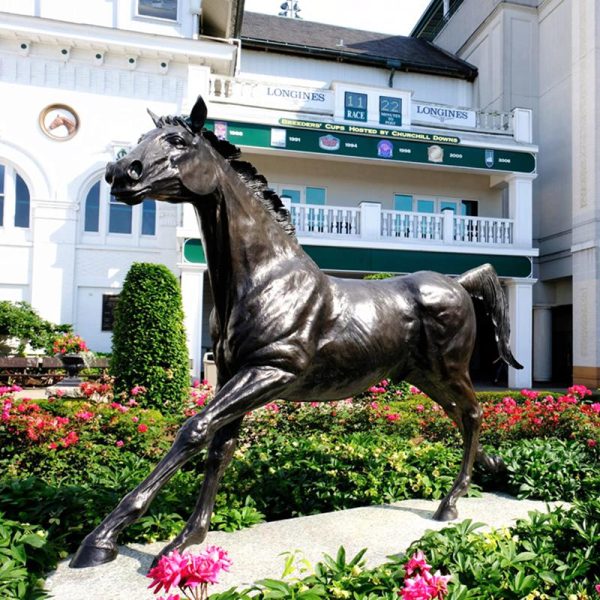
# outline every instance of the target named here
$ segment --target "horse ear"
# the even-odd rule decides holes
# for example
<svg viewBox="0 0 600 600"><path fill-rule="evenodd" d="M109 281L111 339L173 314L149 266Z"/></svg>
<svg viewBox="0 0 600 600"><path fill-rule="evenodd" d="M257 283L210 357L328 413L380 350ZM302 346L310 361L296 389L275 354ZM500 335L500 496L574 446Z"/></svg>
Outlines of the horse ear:
<svg viewBox="0 0 600 600"><path fill-rule="evenodd" d="M199 133L202 129L206 120L207 114L207 108L205 103L201 96L198 97L190 115L191 124L191 128L194 133Z"/></svg>
<svg viewBox="0 0 600 600"><path fill-rule="evenodd" d="M160 118L148 108L147 107L147 111L154 123L155 127L159 127L160 125Z"/></svg>

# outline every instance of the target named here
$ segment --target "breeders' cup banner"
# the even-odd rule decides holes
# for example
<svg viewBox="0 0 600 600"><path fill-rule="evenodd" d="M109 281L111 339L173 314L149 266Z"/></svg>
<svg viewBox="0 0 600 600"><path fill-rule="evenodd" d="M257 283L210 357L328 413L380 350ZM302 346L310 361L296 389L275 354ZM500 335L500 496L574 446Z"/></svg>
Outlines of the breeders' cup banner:
<svg viewBox="0 0 600 600"><path fill-rule="evenodd" d="M426 103L419 102L413 100L412 105L412 121L417 122L430 123L440 125L466 127L476 127L476 111L465 109Z"/></svg>

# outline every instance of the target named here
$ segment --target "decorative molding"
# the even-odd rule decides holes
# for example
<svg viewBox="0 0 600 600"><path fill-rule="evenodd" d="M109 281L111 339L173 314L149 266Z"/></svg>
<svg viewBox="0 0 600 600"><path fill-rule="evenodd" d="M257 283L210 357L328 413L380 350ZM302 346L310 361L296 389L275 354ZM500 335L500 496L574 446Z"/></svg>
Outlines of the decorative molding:
<svg viewBox="0 0 600 600"><path fill-rule="evenodd" d="M185 79L170 75L147 73L125 69L108 68L104 66L98 66L57 61L47 59L4 55L0 57L0 81L50 88L58 88L62 90L73 90L101 95L123 96L168 102L175 102L185 94Z"/></svg>

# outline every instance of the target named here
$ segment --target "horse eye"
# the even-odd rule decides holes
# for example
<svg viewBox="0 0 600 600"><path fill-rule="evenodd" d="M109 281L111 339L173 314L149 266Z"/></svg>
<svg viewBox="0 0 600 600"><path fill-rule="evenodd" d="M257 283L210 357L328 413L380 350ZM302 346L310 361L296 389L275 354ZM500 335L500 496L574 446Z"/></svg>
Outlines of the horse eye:
<svg viewBox="0 0 600 600"><path fill-rule="evenodd" d="M176 147L184 147L186 144L185 140L181 137L179 136L175 136L173 137L168 139L169 143Z"/></svg>

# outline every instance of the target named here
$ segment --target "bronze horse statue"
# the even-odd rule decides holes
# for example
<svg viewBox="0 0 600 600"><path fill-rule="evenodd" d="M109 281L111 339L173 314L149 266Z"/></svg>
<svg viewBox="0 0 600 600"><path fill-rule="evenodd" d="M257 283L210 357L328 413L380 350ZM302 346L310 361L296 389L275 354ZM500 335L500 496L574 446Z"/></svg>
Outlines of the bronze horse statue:
<svg viewBox="0 0 600 600"><path fill-rule="evenodd" d="M181 428L171 448L147 478L128 494L92 533L85 538L71 562L71 568L99 565L116 558L118 532L141 516L161 488L184 463L208 445L204 478L195 510L180 534L162 550L161 555L203 540L208 530L219 480L232 458L243 415L273 400L329 401L353 396L385 378L411 381L439 404L460 429L465 445L459 474L433 517L439 521L457 518L456 500L466 493L475 460L493 472L504 467L501 458L487 455L479 444L482 413L473 389L468 369L475 342L476 320L472 297L481 300L493 324L500 358L515 368L521 368L508 347L509 327L506 301L494 269L486 264L455 279L433 272L420 272L384 280L368 281L327 277L299 245L286 208L251 164L238 160L240 150L203 128L208 110L199 97L189 118L152 116L156 128L144 135L128 155L106 166L106 179L114 196L132 206L147 197L174 203L191 202L199 218L214 302L212 329L218 382L214 399L201 413L189 418Z"/></svg>

